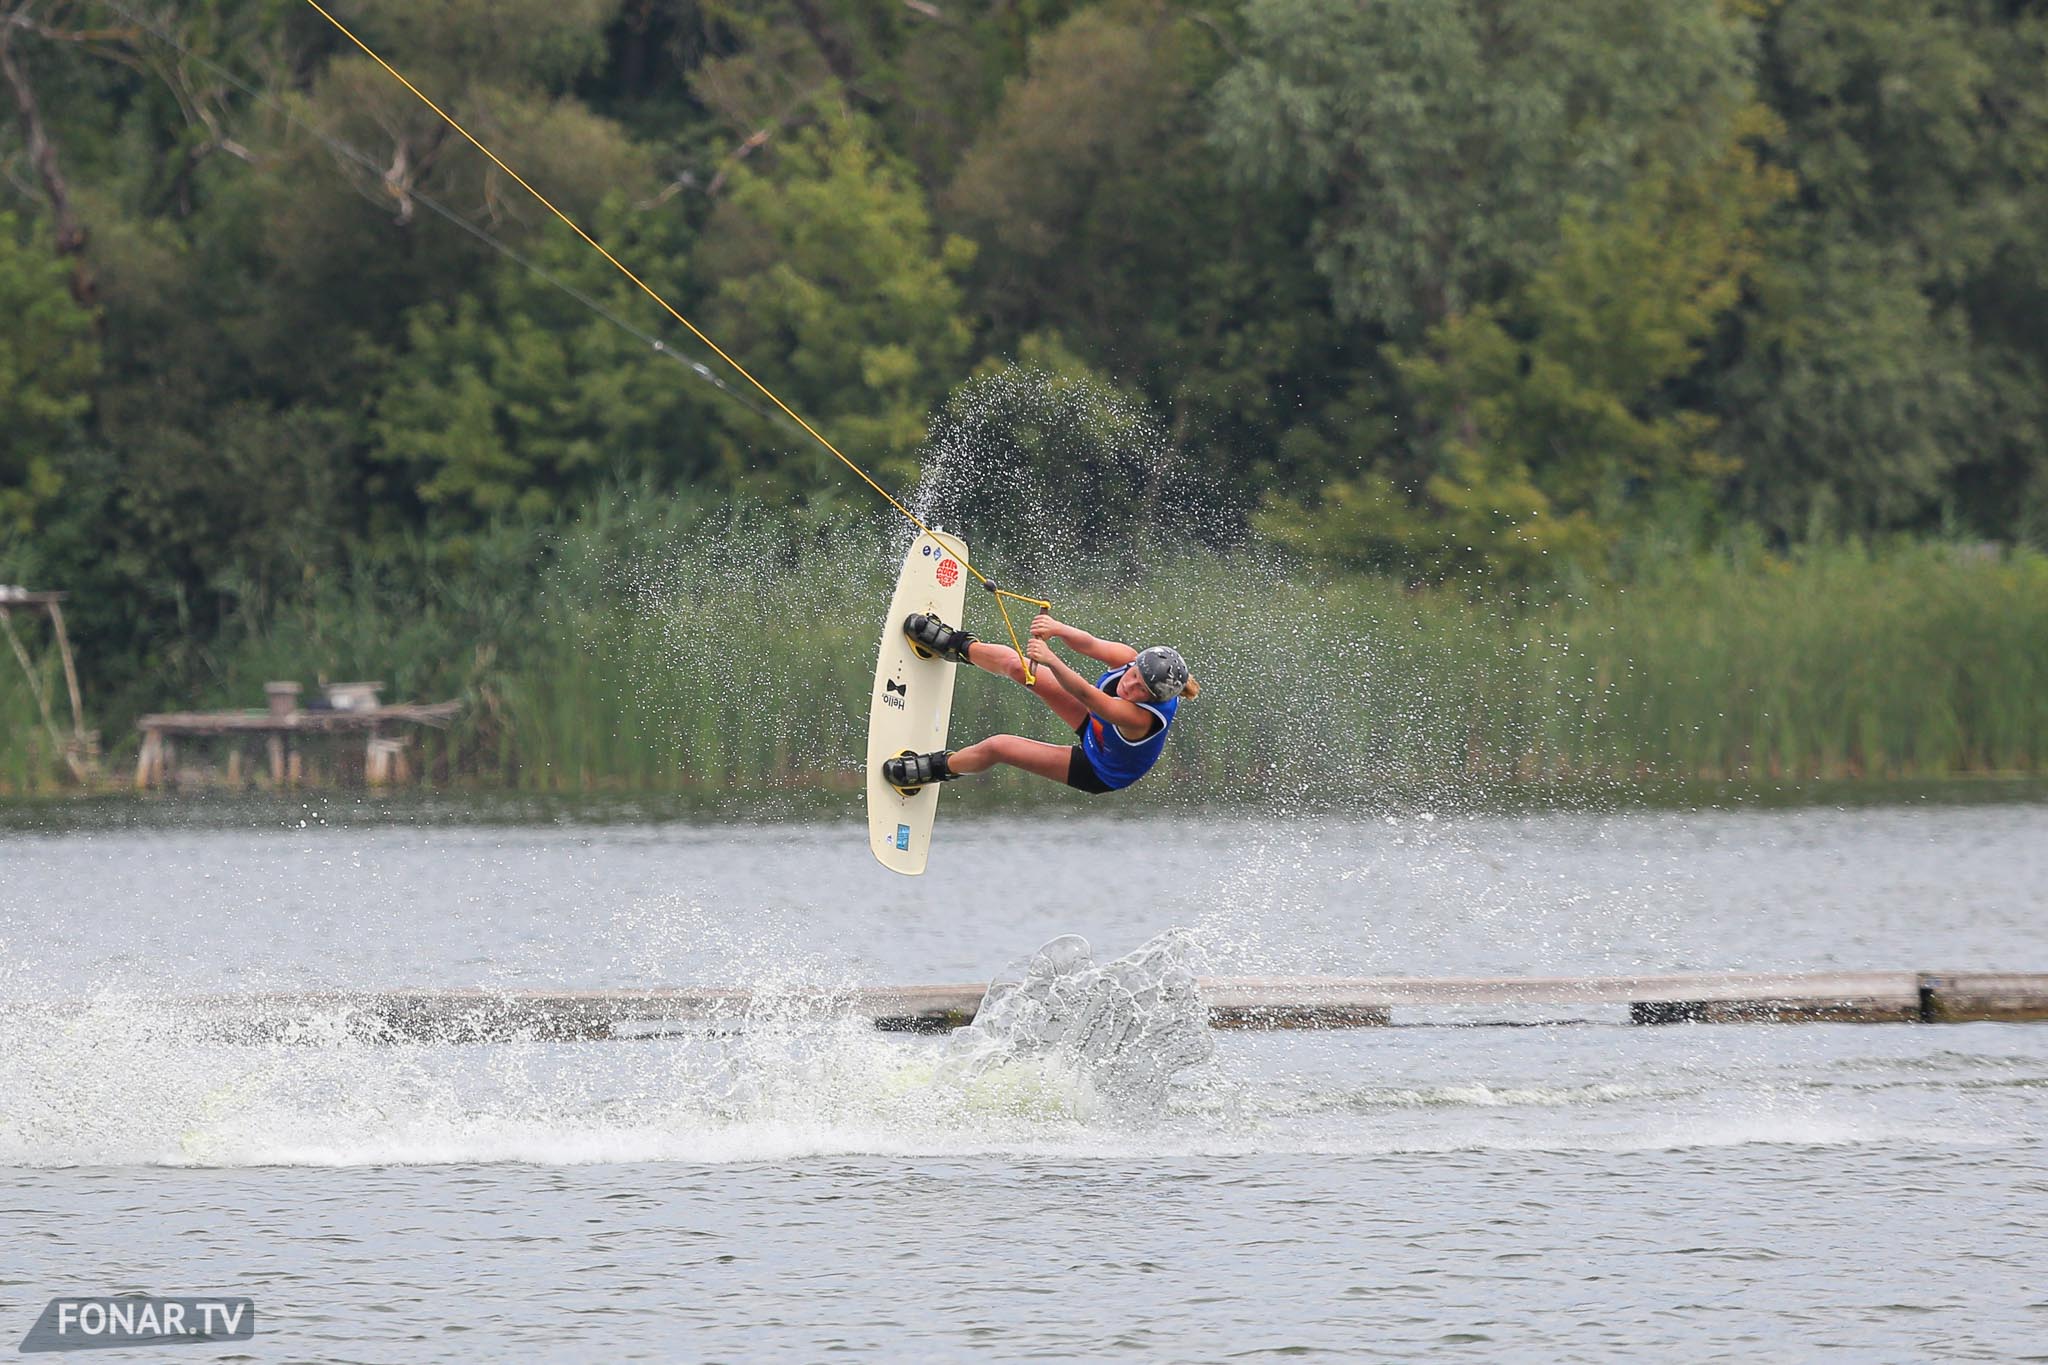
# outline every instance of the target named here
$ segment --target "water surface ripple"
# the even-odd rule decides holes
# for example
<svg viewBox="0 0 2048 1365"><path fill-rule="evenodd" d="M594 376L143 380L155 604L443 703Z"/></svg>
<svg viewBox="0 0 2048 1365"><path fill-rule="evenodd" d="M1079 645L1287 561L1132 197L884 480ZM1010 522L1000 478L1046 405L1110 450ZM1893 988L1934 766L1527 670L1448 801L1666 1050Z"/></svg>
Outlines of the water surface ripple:
<svg viewBox="0 0 2048 1365"><path fill-rule="evenodd" d="M1217 1053L1141 1113L1075 1075L1027 1065L949 1078L938 1041L876 1034L784 1000L724 1034L627 1043L367 1046L338 1034L250 1048L196 1038L168 995L314 986L832 982L985 978L1053 934L1078 931L1115 953L1167 926L1159 905L1177 894L1214 970L1452 973L1852 967L2047 969L2048 808L2013 807L1343 820L953 820L930 877L907 883L871 867L838 825L148 829L0 837L0 1330L22 1331L54 1293L246 1292L265 1316L251 1357L353 1360L879 1358L1367 1358L1904 1360L2041 1358L2047 1334L2048 1029L2038 1025L1422 1028L1220 1036Z"/></svg>

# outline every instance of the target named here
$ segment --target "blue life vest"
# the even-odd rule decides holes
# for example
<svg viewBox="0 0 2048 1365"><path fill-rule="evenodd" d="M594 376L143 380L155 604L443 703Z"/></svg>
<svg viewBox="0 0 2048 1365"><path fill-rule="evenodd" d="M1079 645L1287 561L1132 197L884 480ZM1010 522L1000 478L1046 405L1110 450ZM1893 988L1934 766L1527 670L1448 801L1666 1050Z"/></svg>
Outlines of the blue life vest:
<svg viewBox="0 0 2048 1365"><path fill-rule="evenodd" d="M1134 742L1125 738L1116 726L1093 714L1084 721L1082 728L1082 746L1084 754L1104 783L1113 790L1129 786L1145 775L1159 758L1177 710L1179 697L1160 702L1148 701L1134 703L1158 718L1159 724L1144 739ZM1112 695L1121 675L1132 665L1125 665L1105 671L1096 682L1097 689Z"/></svg>

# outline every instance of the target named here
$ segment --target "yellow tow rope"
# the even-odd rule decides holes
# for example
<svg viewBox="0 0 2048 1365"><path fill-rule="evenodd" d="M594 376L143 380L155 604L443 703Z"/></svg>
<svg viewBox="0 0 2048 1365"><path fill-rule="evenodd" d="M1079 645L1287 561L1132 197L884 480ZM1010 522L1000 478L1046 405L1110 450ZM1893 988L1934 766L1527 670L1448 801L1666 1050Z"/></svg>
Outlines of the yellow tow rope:
<svg viewBox="0 0 2048 1365"><path fill-rule="evenodd" d="M973 565L961 547L948 543L729 354L451 116L315 0L305 0L311 8L484 155L671 316L894 508L926 535L941 543L994 597L1012 645L1019 656L1027 685L1036 676L1007 610L1006 597L1050 611L1050 602L1001 588Z"/></svg>

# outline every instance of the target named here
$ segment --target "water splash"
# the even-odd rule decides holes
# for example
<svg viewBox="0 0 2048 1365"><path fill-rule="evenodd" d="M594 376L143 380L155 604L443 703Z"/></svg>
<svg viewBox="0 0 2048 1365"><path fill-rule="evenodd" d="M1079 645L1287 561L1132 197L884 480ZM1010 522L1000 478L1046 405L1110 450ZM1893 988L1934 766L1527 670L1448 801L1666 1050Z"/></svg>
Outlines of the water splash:
<svg viewBox="0 0 2048 1365"><path fill-rule="evenodd" d="M0 1166L299 1166L775 1162L825 1155L1102 1157L1475 1150L1629 1151L1737 1144L1892 1142L1967 1144L2024 1140L2026 1112L2043 1079L2040 1050L2017 1038L2013 1057L1927 1056L1919 1035L1852 1030L1676 1030L1621 1034L1379 1030L1289 1037L1242 1035L1210 1062L1206 1035L1192 1034L1184 944L1171 935L1110 964L1057 941L995 993L973 1032L938 1041L883 1034L858 1021L779 1006L740 1014L711 1034L627 1043L369 1044L333 1019L271 1044L222 1044L172 1007L109 998L64 1019L0 1012ZM1998 1088L1975 1085L1995 1061ZM1750 1047L1720 1043L1747 1033Z"/></svg>
<svg viewBox="0 0 2048 1365"><path fill-rule="evenodd" d="M464 1040L459 1023L444 1037L378 1035L341 1000L275 1028L274 1003L152 1000L112 993L63 1009L15 1007L0 1013L0 1165L210 1165L761 1159L819 1151L970 1150L1061 1142L1159 1121L1177 1075L1210 1055L1205 1015L1194 986L1192 941L1178 930L1098 967L1079 938L1059 938L993 990L975 1025L939 1045L889 1036L836 1007L831 989L798 985L791 964L760 943L700 944L735 961L775 964L750 993L688 1035L609 1044L552 1042L539 1035L484 1045Z"/></svg>
<svg viewBox="0 0 2048 1365"><path fill-rule="evenodd" d="M1055 592L1069 588L1077 567L1106 561L1125 563L1222 539L1227 520L1216 496L1192 478L1192 465L1142 401L1085 372L1063 372L1037 365L1010 365L963 383L932 421L911 506L925 520L941 522L970 536L979 557Z"/></svg>
<svg viewBox="0 0 2048 1365"><path fill-rule="evenodd" d="M1052 1067L1082 1079L1091 1098L1112 1105L1110 1112L1125 1119L1153 1115L1175 1074L1210 1059L1214 1050L1206 1009L1196 987L1197 948L1190 931L1175 928L1155 937L1123 957L1098 966L1084 937L1065 934L1046 944L1007 979L996 979L971 1025L951 1036L946 1071L953 1075L978 1078L1019 1063Z"/></svg>

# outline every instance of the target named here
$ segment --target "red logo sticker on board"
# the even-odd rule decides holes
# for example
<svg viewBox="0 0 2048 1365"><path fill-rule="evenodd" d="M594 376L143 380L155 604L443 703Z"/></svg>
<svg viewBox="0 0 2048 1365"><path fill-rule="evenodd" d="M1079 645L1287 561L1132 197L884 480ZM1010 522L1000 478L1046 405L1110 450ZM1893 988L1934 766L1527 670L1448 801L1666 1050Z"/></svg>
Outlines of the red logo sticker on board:
<svg viewBox="0 0 2048 1365"><path fill-rule="evenodd" d="M941 560L936 570L937 580L942 587L952 587L959 575L959 566L952 558L948 557Z"/></svg>

